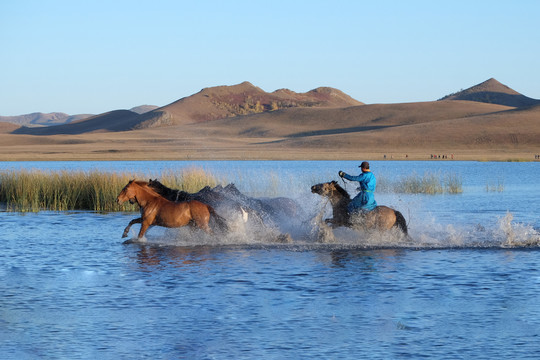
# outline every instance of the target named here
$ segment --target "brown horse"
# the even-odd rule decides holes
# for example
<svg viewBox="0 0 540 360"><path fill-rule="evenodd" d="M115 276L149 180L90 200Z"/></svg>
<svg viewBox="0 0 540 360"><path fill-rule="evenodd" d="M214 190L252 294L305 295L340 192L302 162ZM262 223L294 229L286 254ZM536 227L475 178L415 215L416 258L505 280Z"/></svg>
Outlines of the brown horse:
<svg viewBox="0 0 540 360"><path fill-rule="evenodd" d="M347 209L351 199L347 191L340 186L335 180L330 182L318 184L312 186L311 191L329 199L333 210L333 218L324 220L334 227L344 226L351 227L354 225L359 225L365 228L370 229L386 230L393 227L397 227L402 230L406 236L408 232L407 225L404 217L400 212L391 208L384 206L377 206L374 210L364 213L357 219L353 218L353 220L360 220L360 222L352 221L351 216Z"/></svg>
<svg viewBox="0 0 540 360"><path fill-rule="evenodd" d="M133 224L140 223L141 227L138 235L138 239L142 238L149 227L155 225L172 228L184 226L190 224L198 227L208 233L213 233L208 224L211 217L215 220L217 224L222 230L226 230L227 226L223 218L216 214L213 208L208 205L195 200L175 203L164 198L144 185L145 182L131 180L124 188L117 197L117 202L120 204L128 200L131 204L137 203L141 210L141 217L132 220L125 229L122 237L126 237L130 228Z"/></svg>

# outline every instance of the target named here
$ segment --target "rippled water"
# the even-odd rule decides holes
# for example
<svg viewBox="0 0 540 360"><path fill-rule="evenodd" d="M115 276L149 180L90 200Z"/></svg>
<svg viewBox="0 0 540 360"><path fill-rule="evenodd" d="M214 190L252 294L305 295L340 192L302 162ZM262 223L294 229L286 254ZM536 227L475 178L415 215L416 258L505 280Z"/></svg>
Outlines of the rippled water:
<svg viewBox="0 0 540 360"><path fill-rule="evenodd" d="M345 229L335 230L333 243L318 243L315 217L323 211L323 203L307 190L300 194L306 204L305 218L279 225L293 234L293 244L274 244L268 234L255 230L219 237L179 230L150 229L145 244L122 245L121 231L136 214L77 212L45 212L24 214L0 212L2 250L0 257L0 359L48 358L85 359L151 358L156 359L266 359L451 358L540 358L540 260L537 179L539 167L534 164L509 164L521 181L505 177L505 190L501 193L486 192L477 176L488 176L499 164L487 163L484 173L469 175L474 167L463 170L465 192L461 195L407 196L389 193L377 196L379 203L393 202L406 216L410 224L412 241L389 235L361 234ZM295 175L292 188L305 189L314 179ZM401 171L401 164L380 163L381 172Z"/></svg>

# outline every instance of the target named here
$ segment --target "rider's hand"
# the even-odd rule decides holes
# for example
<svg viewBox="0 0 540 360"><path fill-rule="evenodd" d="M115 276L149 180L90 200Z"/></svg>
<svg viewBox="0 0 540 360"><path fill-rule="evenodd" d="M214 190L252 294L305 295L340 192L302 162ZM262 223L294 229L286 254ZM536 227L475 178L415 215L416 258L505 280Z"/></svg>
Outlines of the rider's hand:
<svg viewBox="0 0 540 360"><path fill-rule="evenodd" d="M341 178L342 177L346 174L342 171L339 171L338 174Z"/></svg>

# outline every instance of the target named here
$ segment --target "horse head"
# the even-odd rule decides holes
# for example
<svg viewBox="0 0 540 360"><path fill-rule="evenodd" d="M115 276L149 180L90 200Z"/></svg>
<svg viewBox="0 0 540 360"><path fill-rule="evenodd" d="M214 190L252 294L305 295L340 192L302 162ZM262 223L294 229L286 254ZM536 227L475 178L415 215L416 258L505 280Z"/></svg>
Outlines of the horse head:
<svg viewBox="0 0 540 360"><path fill-rule="evenodd" d="M330 182L313 185L311 188L311 192L326 197L333 199L337 197L342 198L342 197L349 198L350 197L346 190L341 187L335 180Z"/></svg>
<svg viewBox="0 0 540 360"><path fill-rule="evenodd" d="M167 187L161 183L161 182L156 179L152 180L153 179L149 179L148 184L148 186L161 195L165 195L168 192L173 191Z"/></svg>
<svg viewBox="0 0 540 360"><path fill-rule="evenodd" d="M122 204L123 202L128 201L132 204L133 204L137 201L135 199L136 193L133 187L134 181L136 180L130 180L126 186L125 186L117 197L117 202L118 204Z"/></svg>

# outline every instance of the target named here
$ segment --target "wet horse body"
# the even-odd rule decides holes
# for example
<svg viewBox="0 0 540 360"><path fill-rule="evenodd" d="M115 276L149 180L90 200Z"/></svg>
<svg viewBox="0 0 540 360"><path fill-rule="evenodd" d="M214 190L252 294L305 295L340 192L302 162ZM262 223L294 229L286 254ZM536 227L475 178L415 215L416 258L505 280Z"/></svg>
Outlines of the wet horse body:
<svg viewBox="0 0 540 360"><path fill-rule="evenodd" d="M142 238L149 227L154 225L172 228L190 225L198 227L208 233L212 233L212 229L209 226L210 219L213 218L221 229L227 228L223 218L216 214L215 210L210 206L197 200L193 200L180 202L175 202L168 200L146 186L144 182L132 180L126 185L117 198L117 202L120 203L127 201L138 204L141 212L141 217L132 220L124 230L123 237L127 237L130 227L135 224L140 223L141 227L137 238Z"/></svg>
<svg viewBox="0 0 540 360"><path fill-rule="evenodd" d="M386 206L377 206L374 210L353 215L349 214L348 210L348 206L351 200L350 195L335 181L318 184L312 186L311 191L329 199L333 210L333 218L324 220L333 227L345 226L348 227L354 227L358 225L364 228L369 229L387 230L393 227L398 227L403 233L407 235L408 231L405 219L402 214L398 211Z"/></svg>
<svg viewBox="0 0 540 360"><path fill-rule="evenodd" d="M157 180L150 180L147 185L159 194L172 201L182 201L197 200L210 205L216 208L221 208L229 212L241 212L248 216L250 220L261 224L265 223L273 225L277 224L284 218L290 219L299 217L302 210L298 204L292 199L283 197L273 198L253 198L245 195L238 190L234 184L229 184L226 186L219 185L213 188L207 186L196 193L190 193L180 190L170 189Z"/></svg>

